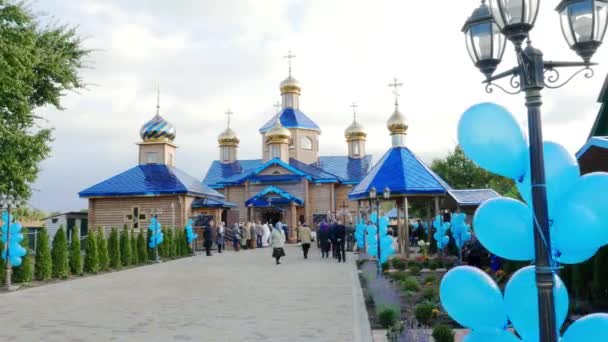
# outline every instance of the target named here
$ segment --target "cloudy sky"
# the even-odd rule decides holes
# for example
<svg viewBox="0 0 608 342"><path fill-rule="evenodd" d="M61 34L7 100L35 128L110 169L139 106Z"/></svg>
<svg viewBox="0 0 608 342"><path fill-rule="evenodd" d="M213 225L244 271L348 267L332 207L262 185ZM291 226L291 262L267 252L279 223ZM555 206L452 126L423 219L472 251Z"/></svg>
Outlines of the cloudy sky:
<svg viewBox="0 0 608 342"><path fill-rule="evenodd" d="M488 96L480 83L483 78L468 58L460 29L465 20L479 4L479 0L404 1L400 0L355 1L344 0L39 0L31 5L46 21L53 17L63 23L77 27L88 48L95 49L89 61L92 68L83 71L83 77L90 86L88 90L67 94L64 100L65 111L42 109L48 125L55 128L52 155L44 164L30 205L48 211L86 209L86 201L78 198L77 192L137 164L138 131L142 124L153 116L156 103L155 84L161 85L161 114L177 126L177 166L202 180L212 160L218 157L216 137L225 127L225 112L229 107L235 113L232 126L241 139L239 158L260 158L260 138L258 130L273 114L273 103L280 99L278 85L287 75L287 63L282 57L291 48L297 56L294 62L294 75L303 85L301 109L322 127L321 155L346 154L343 131L352 120L350 105L354 100L359 106L359 120L368 129L368 150L377 160L391 143L384 124L392 111L393 97L387 85L394 76L403 82L401 108L411 123L406 144L428 162L447 154L456 144L456 125L460 115L467 107L481 101L493 101L507 106L525 126L525 109L522 96L511 96L496 92ZM563 89L544 92L544 130L546 139L558 141L574 153L584 143L599 106L595 101L607 70L605 65L596 68L596 77L590 80L579 78ZM578 60L562 38L558 17L551 2L543 1L532 40L552 60ZM512 48L508 44L501 70L514 65ZM608 53L604 47L595 57L595 61L605 61Z"/></svg>

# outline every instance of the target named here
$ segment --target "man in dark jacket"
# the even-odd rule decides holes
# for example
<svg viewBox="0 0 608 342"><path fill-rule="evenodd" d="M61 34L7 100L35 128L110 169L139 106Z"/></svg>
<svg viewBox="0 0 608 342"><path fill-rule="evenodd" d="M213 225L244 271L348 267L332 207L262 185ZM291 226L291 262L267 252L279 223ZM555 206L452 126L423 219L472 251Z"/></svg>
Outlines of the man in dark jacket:
<svg viewBox="0 0 608 342"><path fill-rule="evenodd" d="M214 220L209 220L207 225L205 226L203 234L204 239L204 243L206 254L207 256L211 256L211 249L213 241L212 237L213 233L214 224Z"/></svg>
<svg viewBox="0 0 608 342"><path fill-rule="evenodd" d="M334 233L336 250L336 254L339 262L346 262L345 255L346 230L346 229L341 220L338 220L336 226L335 224Z"/></svg>

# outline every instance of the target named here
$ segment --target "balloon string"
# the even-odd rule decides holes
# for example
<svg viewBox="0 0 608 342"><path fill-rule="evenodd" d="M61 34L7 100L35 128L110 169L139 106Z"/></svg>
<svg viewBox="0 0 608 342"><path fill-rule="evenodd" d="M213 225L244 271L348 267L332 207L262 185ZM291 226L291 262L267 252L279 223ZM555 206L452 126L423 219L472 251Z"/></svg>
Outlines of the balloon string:
<svg viewBox="0 0 608 342"><path fill-rule="evenodd" d="M549 266L548 268L552 271L560 269L553 257L553 253L550 249L548 244L547 239L542 230L535 214L533 212L534 223L535 229L538 231L544 245L548 252L549 262Z"/></svg>

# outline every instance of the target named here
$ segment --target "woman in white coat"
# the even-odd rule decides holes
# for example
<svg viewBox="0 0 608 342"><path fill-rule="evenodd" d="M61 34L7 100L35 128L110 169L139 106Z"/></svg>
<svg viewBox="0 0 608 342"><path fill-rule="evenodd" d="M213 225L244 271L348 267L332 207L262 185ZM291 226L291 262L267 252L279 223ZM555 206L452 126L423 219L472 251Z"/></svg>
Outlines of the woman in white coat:
<svg viewBox="0 0 608 342"><path fill-rule="evenodd" d="M272 256L276 259L276 264L279 265L281 257L285 256L284 248L285 238L284 232L280 229L275 228L272 232L270 239L273 250Z"/></svg>
<svg viewBox="0 0 608 342"><path fill-rule="evenodd" d="M263 226L262 245L262 247L268 247L269 245L269 239L271 234L270 229L267 223L264 223Z"/></svg>

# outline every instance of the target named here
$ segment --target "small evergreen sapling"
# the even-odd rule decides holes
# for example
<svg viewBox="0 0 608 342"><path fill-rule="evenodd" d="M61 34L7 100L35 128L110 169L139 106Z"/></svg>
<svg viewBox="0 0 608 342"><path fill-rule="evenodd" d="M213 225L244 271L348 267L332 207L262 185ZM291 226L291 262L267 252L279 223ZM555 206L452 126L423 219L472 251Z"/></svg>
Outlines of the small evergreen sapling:
<svg viewBox="0 0 608 342"><path fill-rule="evenodd" d="M86 240L84 266L84 272L95 274L99 271L99 261L97 245L97 239L96 235L92 232L87 235Z"/></svg>
<svg viewBox="0 0 608 342"><path fill-rule="evenodd" d="M131 231L130 237L131 257L131 264L135 265L139 264L139 259L137 250L137 246L135 234L133 228Z"/></svg>
<svg viewBox="0 0 608 342"><path fill-rule="evenodd" d="M17 283L28 283L32 281L34 273L33 257L33 253L29 246L29 237L24 228L21 233L22 233L24 237L20 244L21 246L27 250L27 252L22 258L22 264L17 267L13 267L13 271L12 280Z"/></svg>
<svg viewBox="0 0 608 342"><path fill-rule="evenodd" d="M137 238L137 247L138 259L140 263L146 263L148 259L148 248L144 234L142 229L141 228Z"/></svg>
<svg viewBox="0 0 608 342"><path fill-rule="evenodd" d="M107 271L109 268L109 254L108 249L107 242L105 238L103 227L99 227L97 233L97 245L99 261L99 271Z"/></svg>
<svg viewBox="0 0 608 342"><path fill-rule="evenodd" d="M69 275L68 249L68 245L66 235L63 226L60 226L59 230L55 234L54 238L53 238L51 254L52 260L52 277L57 278L66 279Z"/></svg>
<svg viewBox="0 0 608 342"><path fill-rule="evenodd" d="M131 264L131 252L130 241L127 226L126 228L126 224L120 234L120 257L121 263L123 266L127 266Z"/></svg>
<svg viewBox="0 0 608 342"><path fill-rule="evenodd" d="M73 231L70 245L69 256L69 260L70 272L75 275L82 275L82 261L80 239L78 229L75 228L71 230Z"/></svg>
<svg viewBox="0 0 608 342"><path fill-rule="evenodd" d="M35 261L35 279L39 281L45 281L50 279L52 275L52 264L50 247L49 238L46 228L41 228L37 235L37 239Z"/></svg>
<svg viewBox="0 0 608 342"><path fill-rule="evenodd" d="M108 242L108 247L110 264L110 268L115 269L121 269L121 262L120 251L118 231L116 228L112 228Z"/></svg>

